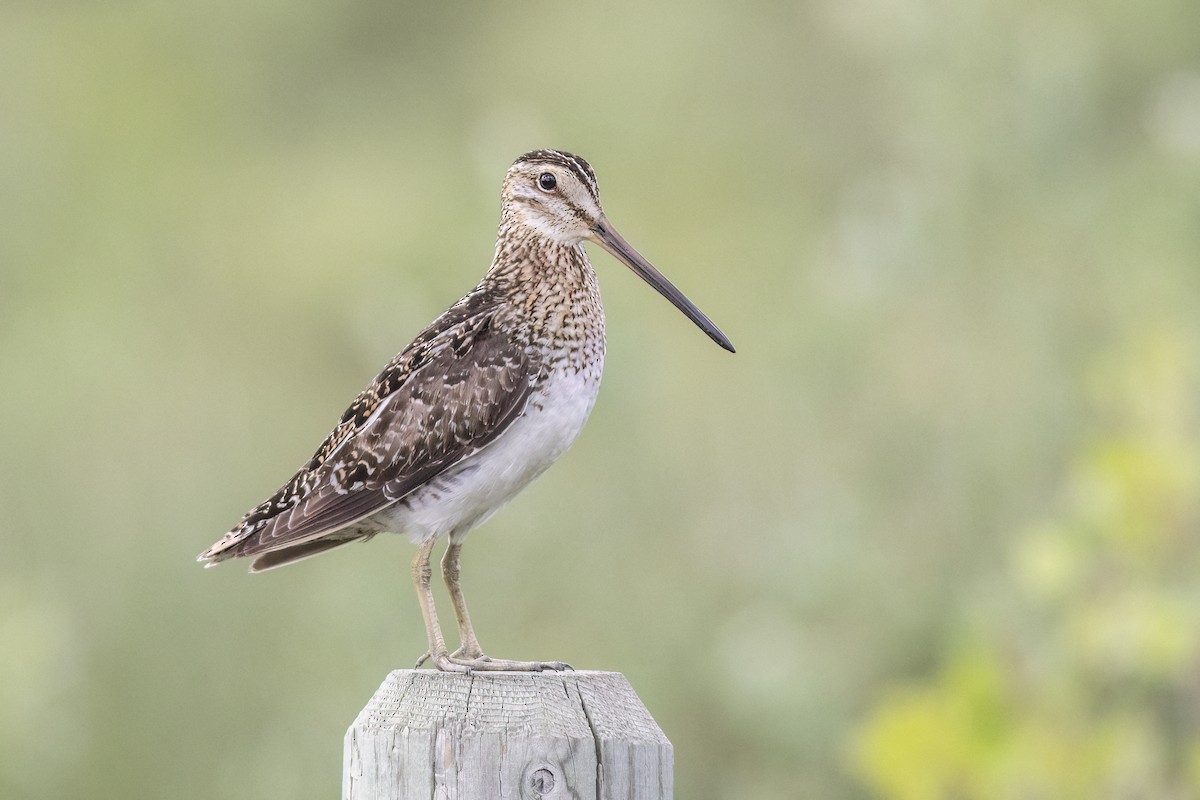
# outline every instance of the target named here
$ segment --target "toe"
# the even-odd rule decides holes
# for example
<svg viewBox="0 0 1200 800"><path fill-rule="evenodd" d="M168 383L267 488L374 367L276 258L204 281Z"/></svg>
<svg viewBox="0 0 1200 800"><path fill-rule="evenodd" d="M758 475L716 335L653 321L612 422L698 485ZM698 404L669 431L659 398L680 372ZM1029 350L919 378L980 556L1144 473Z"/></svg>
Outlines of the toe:
<svg viewBox="0 0 1200 800"><path fill-rule="evenodd" d="M435 665L441 671L469 674L471 670L471 665L454 660L448 655L443 653L433 658Z"/></svg>

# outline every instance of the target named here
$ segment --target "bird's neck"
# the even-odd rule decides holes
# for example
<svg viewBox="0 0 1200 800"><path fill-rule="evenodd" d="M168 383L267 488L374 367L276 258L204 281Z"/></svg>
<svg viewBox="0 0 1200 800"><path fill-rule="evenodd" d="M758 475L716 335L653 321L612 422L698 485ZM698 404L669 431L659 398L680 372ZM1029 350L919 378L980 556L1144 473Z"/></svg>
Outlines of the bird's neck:
<svg viewBox="0 0 1200 800"><path fill-rule="evenodd" d="M565 330L593 334L603 338L603 316L597 279L582 243L565 244L546 236L530 226L506 216L500 223L493 262L482 283L506 297L514 311L524 316L535 338L558 337Z"/></svg>
<svg viewBox="0 0 1200 800"><path fill-rule="evenodd" d="M527 223L506 216L501 221L497 236L495 254L488 276L498 283L513 286L531 285L541 282L557 283L565 279L578 278L580 272L590 272L592 268L582 244L566 244L545 235Z"/></svg>

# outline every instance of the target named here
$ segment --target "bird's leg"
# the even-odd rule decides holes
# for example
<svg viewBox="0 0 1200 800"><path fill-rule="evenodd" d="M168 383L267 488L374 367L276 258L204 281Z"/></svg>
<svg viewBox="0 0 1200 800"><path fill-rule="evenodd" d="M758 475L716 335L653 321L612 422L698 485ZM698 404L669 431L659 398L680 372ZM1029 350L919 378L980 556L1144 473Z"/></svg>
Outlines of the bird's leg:
<svg viewBox="0 0 1200 800"><path fill-rule="evenodd" d="M432 573L430 557L436 541L436 537L432 537L422 544L412 562L412 575L425 623L429 650L427 654L439 670L458 672L469 672L470 666L451 661L437 618L431 582ZM418 661L418 666L424 661L425 657Z"/></svg>
<svg viewBox="0 0 1200 800"><path fill-rule="evenodd" d="M442 574L454 607L460 638L460 646L451 657L478 660L490 660L483 652L479 644L471 622L465 599L460 586L460 555L462 547L461 543L450 542L442 560Z"/></svg>
<svg viewBox="0 0 1200 800"><path fill-rule="evenodd" d="M461 647L447 658L451 664L470 670L517 671L567 670L573 668L562 662L530 662L494 659L483 653L473 629L460 583L460 556L462 544L451 542L442 561L443 578L451 596L459 628Z"/></svg>
<svg viewBox="0 0 1200 800"><path fill-rule="evenodd" d="M451 597L457 621L460 638L460 647L449 655L453 658L481 659L488 660L481 648L474 632L460 584L460 563L461 543L450 543L442 560L442 570L443 578ZM415 668L419 668L430 656L430 651L426 651L416 663Z"/></svg>

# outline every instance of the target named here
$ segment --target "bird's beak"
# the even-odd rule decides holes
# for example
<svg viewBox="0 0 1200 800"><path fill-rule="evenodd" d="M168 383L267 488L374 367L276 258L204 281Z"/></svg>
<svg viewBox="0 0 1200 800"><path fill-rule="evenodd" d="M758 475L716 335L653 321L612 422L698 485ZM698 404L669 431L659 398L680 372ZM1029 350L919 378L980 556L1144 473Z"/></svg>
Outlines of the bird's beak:
<svg viewBox="0 0 1200 800"><path fill-rule="evenodd" d="M589 239L599 245L626 265L688 317L716 343L731 353L735 351L731 342L704 313L699 310L690 300L631 246L611 225L606 217L602 217L591 230Z"/></svg>

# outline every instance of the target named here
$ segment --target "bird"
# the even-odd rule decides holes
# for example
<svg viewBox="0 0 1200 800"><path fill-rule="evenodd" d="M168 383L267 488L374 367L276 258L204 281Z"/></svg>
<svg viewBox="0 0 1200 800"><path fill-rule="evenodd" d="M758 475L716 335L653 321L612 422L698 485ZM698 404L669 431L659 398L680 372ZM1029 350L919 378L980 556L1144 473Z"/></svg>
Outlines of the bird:
<svg viewBox="0 0 1200 800"><path fill-rule="evenodd" d="M252 558L250 573L281 567L384 532L404 534L417 546L411 572L426 630L426 658L438 670L458 673L493 670L534 671L571 669L565 662L495 659L484 652L474 631L460 583L460 559L465 537L563 455L581 431L597 399L605 353L605 318L596 274L583 244L592 242L608 252L652 286L727 352L736 352L725 334L617 232L602 209L595 172L585 159L562 150L544 149L521 154L506 172L501 190L501 214L492 263L479 284L417 335L359 394L312 456L279 490L244 515L237 525L197 557L207 567L235 557ZM449 540L440 565L456 618L460 646L450 653L434 606L431 559L436 542Z"/></svg>

